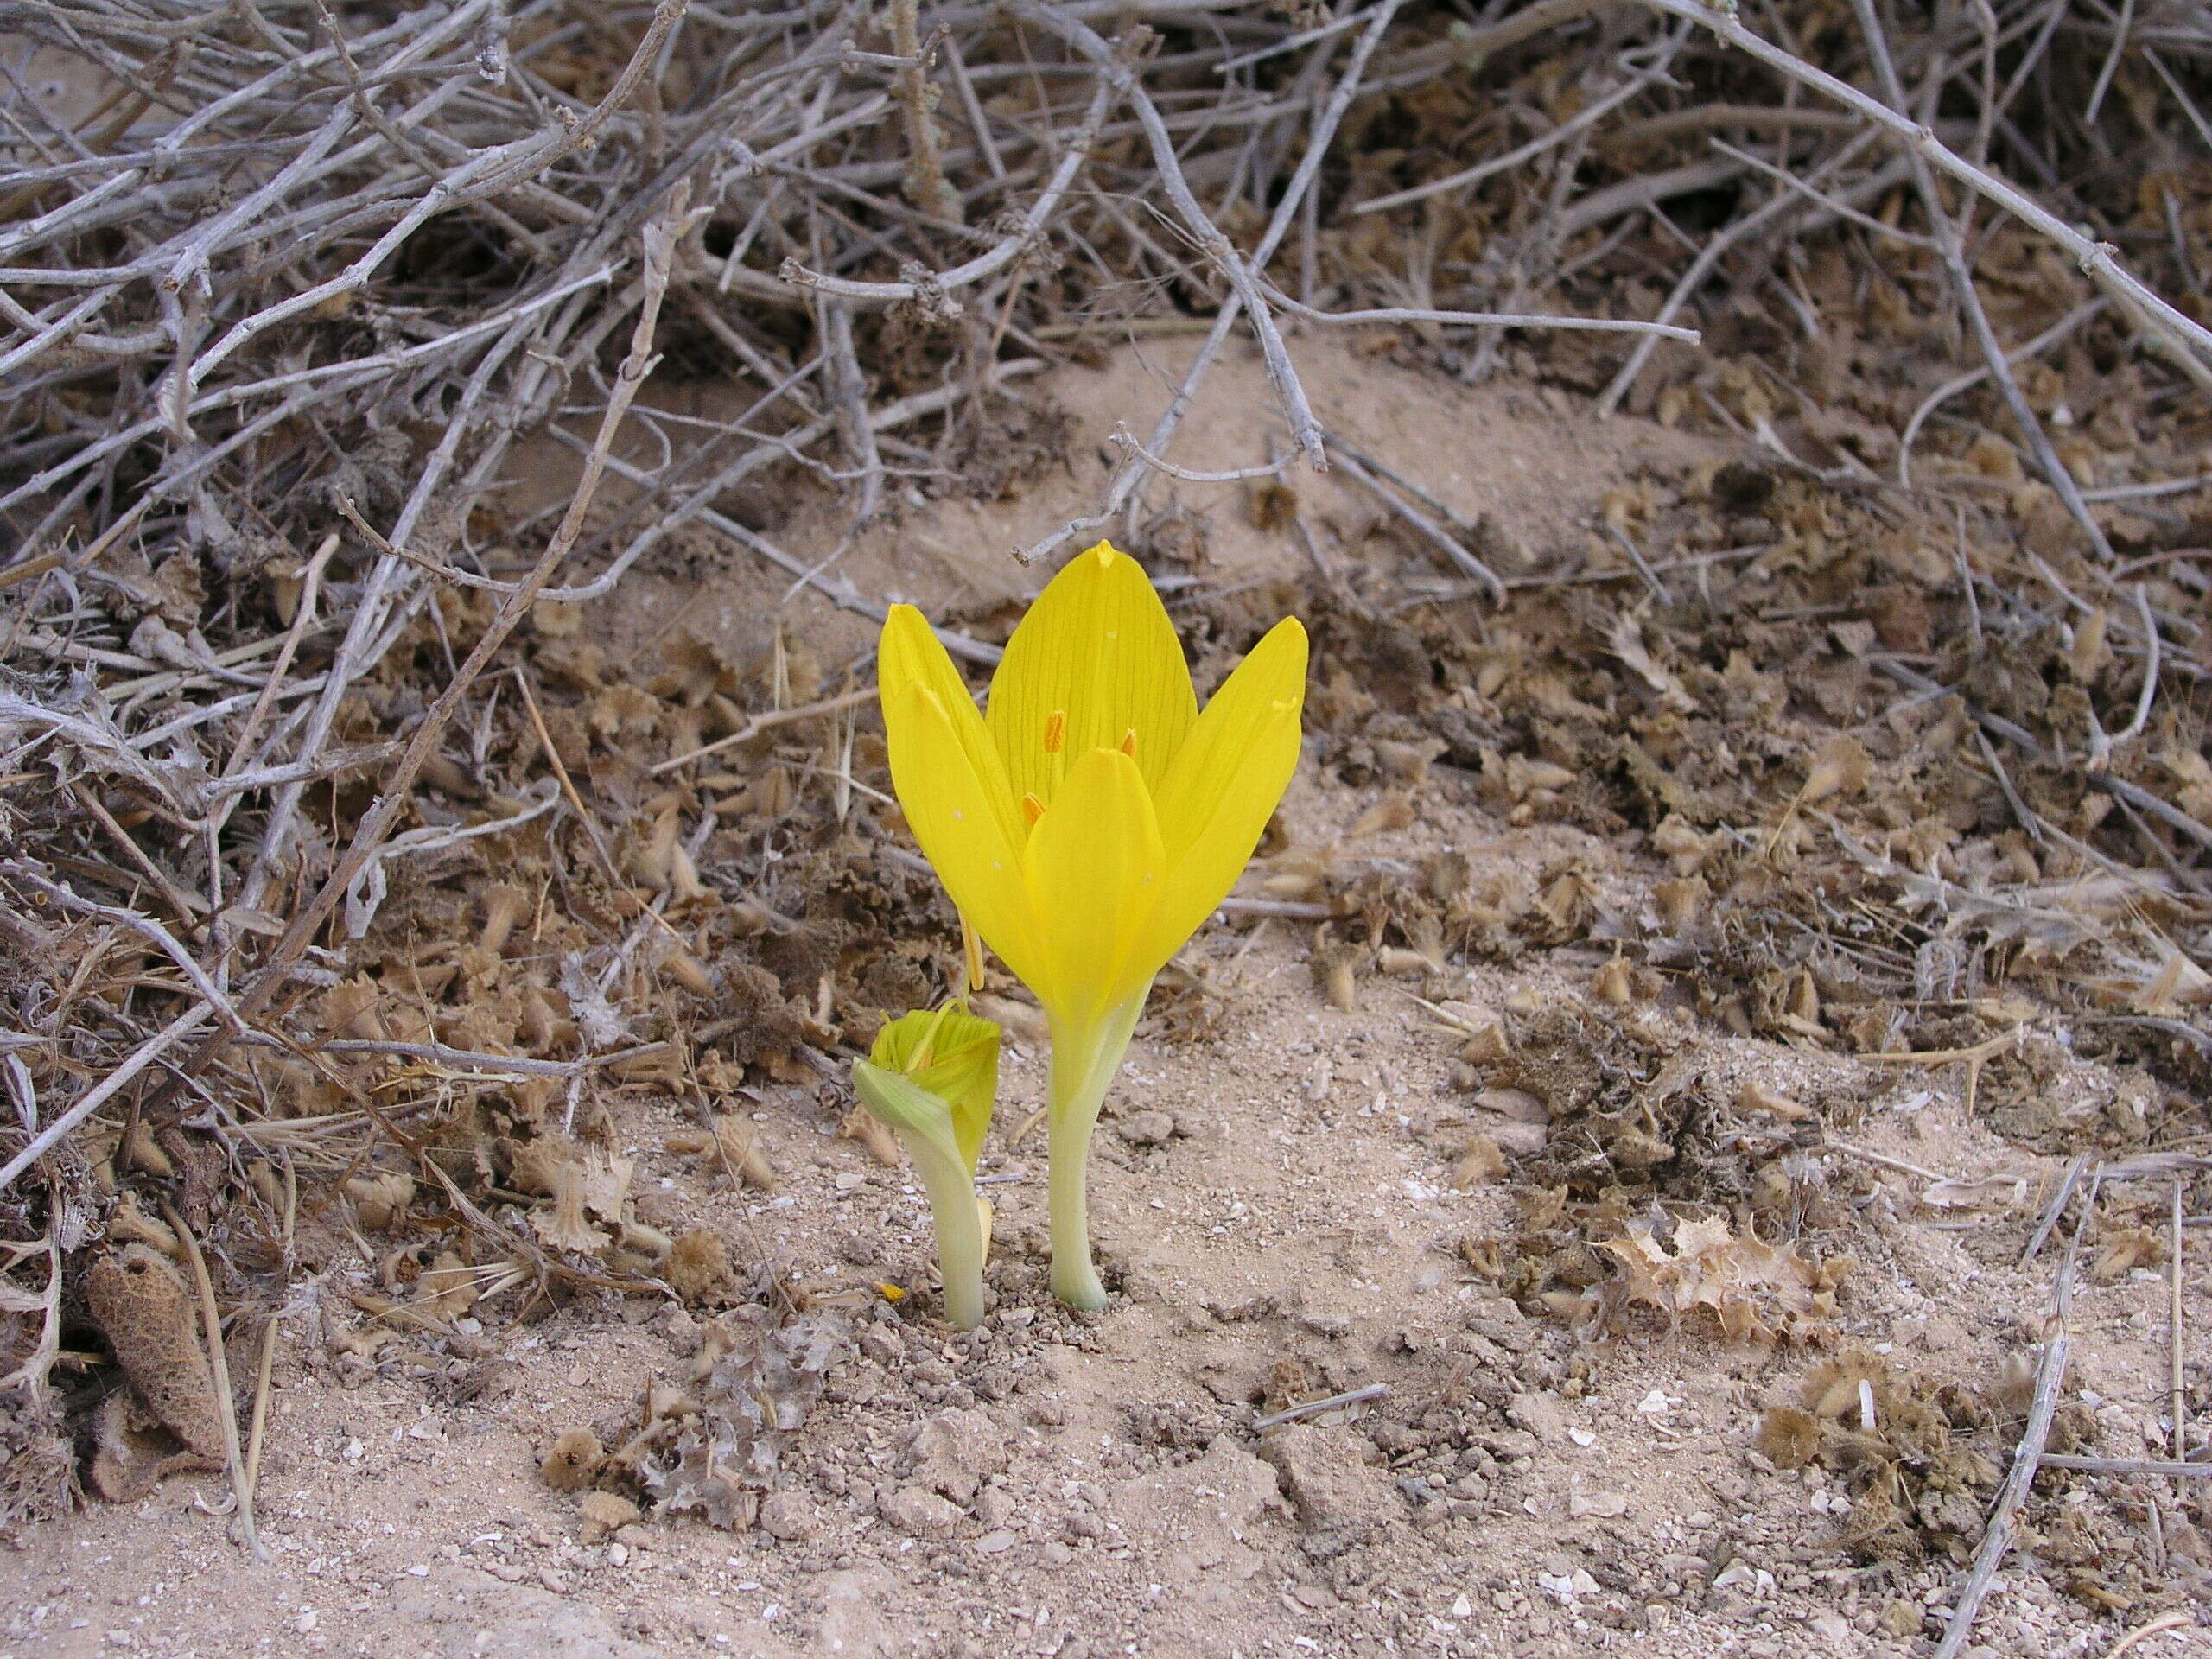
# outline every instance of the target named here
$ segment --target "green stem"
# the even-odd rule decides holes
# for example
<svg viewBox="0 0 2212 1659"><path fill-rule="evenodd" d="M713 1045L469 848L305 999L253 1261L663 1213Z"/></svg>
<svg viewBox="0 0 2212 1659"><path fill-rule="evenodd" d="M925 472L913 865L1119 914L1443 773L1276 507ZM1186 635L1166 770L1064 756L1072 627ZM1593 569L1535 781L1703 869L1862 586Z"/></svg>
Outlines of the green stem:
<svg viewBox="0 0 2212 1659"><path fill-rule="evenodd" d="M973 1182L965 1170L917 1148L915 1137L906 1137L915 1167L922 1180L931 1208L943 1290L944 1313L949 1322L963 1329L974 1329L983 1319L983 1270L987 1247Z"/></svg>
<svg viewBox="0 0 2212 1659"><path fill-rule="evenodd" d="M1050 1222L1052 1255L1051 1281L1055 1296L1077 1310L1095 1311L1106 1306L1107 1296L1093 1263L1088 1229L1087 1171L1090 1139L1106 1093L1118 1071L1149 989L1149 983L1128 1001L1081 1026L1052 1020L1052 1052L1047 1095Z"/></svg>
<svg viewBox="0 0 2212 1659"><path fill-rule="evenodd" d="M946 1318L962 1328L974 1328L983 1314L982 1271L988 1243L976 1201L971 1165L959 1145L950 1105L904 1075L861 1060L853 1068L854 1084L864 1108L898 1134L928 1195L938 1253Z"/></svg>

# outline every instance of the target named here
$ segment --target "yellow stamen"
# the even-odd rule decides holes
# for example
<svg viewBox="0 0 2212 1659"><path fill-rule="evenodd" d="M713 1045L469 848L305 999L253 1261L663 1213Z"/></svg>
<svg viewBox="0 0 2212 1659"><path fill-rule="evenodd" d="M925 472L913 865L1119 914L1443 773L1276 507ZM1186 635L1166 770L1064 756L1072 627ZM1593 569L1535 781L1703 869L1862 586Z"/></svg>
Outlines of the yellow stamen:
<svg viewBox="0 0 2212 1659"><path fill-rule="evenodd" d="M1137 734L1135 729L1131 728L1126 734L1119 747L1121 753L1134 759L1137 752Z"/></svg>
<svg viewBox="0 0 2212 1659"><path fill-rule="evenodd" d="M938 1010L904 1068L910 1074L925 1071L934 1059L934 1045L950 1015L957 1010L964 1013L964 1008L959 1003L949 1001ZM966 941L974 942L976 936L966 928L963 919L963 931Z"/></svg>
<svg viewBox="0 0 2212 1659"><path fill-rule="evenodd" d="M961 919L966 963L967 988L970 992L980 992L984 987L984 968L982 941L963 912Z"/></svg>
<svg viewBox="0 0 2212 1659"><path fill-rule="evenodd" d="M1021 798L1020 807L1027 824L1033 828L1041 820L1045 811L1045 804L1034 792L1026 794Z"/></svg>

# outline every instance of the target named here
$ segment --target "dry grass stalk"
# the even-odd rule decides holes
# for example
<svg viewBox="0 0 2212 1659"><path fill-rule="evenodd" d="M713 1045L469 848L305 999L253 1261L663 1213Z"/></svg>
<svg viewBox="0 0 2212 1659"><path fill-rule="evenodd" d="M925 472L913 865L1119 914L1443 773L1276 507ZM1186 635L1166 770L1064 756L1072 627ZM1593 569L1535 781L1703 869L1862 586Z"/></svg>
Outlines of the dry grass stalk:
<svg viewBox="0 0 2212 1659"><path fill-rule="evenodd" d="M222 1325L209 1272L196 1236L174 1208L163 1202L164 1217L183 1244L192 1272L203 1325L203 1338L213 1382L218 1420L242 1539L257 1560L269 1560L269 1554L259 1538L254 1518L252 1486L238 1430L235 1395L232 1391Z"/></svg>
<svg viewBox="0 0 2212 1659"><path fill-rule="evenodd" d="M1980 1605L2015 1536L2047 1441L2068 1368L2072 1338L2068 1330L2073 1280L2078 1253L2094 1208L2096 1191L2094 1184L2054 1284L2052 1330L2038 1360L2027 1414L2007 1478L1993 1508L1974 1560L1954 1599L1952 1614L1936 1652L1936 1659L1957 1659L1972 1633Z"/></svg>

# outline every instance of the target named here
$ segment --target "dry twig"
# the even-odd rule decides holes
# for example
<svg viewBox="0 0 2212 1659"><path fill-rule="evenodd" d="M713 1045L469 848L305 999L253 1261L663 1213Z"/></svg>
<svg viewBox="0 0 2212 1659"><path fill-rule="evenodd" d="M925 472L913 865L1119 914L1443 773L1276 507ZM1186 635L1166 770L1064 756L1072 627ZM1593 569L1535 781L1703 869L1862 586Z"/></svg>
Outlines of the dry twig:
<svg viewBox="0 0 2212 1659"><path fill-rule="evenodd" d="M2067 1371L2072 1338L2067 1328L2075 1259L2095 1203L2094 1185L2071 1243L2059 1270L2054 1291L2054 1331L2046 1341L2038 1364L2029 1411L2005 1483L1992 1510L1971 1568L1958 1589L1949 1620L1935 1659L1956 1659L1970 1637L1981 1603L2016 1534L2044 1449Z"/></svg>

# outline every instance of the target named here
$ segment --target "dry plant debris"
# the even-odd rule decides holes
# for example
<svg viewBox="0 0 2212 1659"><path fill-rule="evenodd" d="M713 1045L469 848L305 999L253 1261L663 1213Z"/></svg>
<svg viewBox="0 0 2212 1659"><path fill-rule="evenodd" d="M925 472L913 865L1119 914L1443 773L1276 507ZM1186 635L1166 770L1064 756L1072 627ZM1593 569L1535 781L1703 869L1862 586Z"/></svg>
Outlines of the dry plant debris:
<svg viewBox="0 0 2212 1659"><path fill-rule="evenodd" d="M1980 1534L1983 1519L2028 1400L2018 1387L1942 1383L1899 1370L1873 1353L1853 1349L1814 1367L1804 1377L1801 1406L1774 1406L1758 1426L1758 1449L1778 1469L1793 1471L1815 1461L1847 1477L1850 1500L1840 1524L1841 1541L1865 1560L1897 1560L1935 1549L1963 1561ZM2086 1407L2070 1403L2053 1431L2051 1450L2067 1453L2094 1437L2094 1422ZM2053 1524L2081 1532L2081 1515L2059 1507L2048 1511Z"/></svg>
<svg viewBox="0 0 2212 1659"><path fill-rule="evenodd" d="M805 1422L830 1365L850 1339L849 1322L835 1313L803 1314L782 1325L728 1319L709 1327L685 1393L674 1398L659 1390L647 1400L644 1428L610 1456L607 1468L640 1485L658 1507L673 1513L696 1511L715 1527L743 1529L753 1523L764 1494L777 1489L781 1456Z"/></svg>
<svg viewBox="0 0 2212 1659"><path fill-rule="evenodd" d="M166 1258L145 1243L134 1243L96 1258L86 1276L86 1297L123 1374L123 1385L110 1393L101 1408L91 1480L102 1497L118 1503L135 1499L174 1470L221 1467L226 1442L219 1414L224 1410L196 1329L197 1316L183 1276ZM142 1455L138 1445L165 1433L183 1449L167 1457Z"/></svg>

